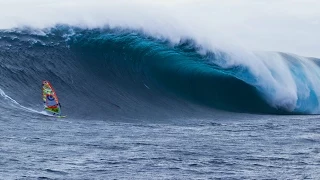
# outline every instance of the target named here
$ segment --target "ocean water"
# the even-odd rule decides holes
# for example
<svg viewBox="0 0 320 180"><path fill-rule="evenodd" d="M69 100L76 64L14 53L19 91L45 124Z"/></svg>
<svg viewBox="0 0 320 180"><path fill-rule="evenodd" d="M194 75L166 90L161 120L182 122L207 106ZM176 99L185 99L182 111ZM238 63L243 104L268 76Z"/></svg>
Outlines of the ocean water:
<svg viewBox="0 0 320 180"><path fill-rule="evenodd" d="M98 119L94 120L84 120L72 118L58 119L41 115L11 114L4 117L1 112L0 169L0 179L320 179L320 151L319 145L320 138L319 134L320 128L318 116L280 116L240 114L222 115L226 118L198 119L178 119L157 123L145 119L145 121L135 120Z"/></svg>
<svg viewBox="0 0 320 180"><path fill-rule="evenodd" d="M319 59L278 52L241 52L219 49L209 49L191 37L185 37L174 43L170 38L154 36L138 29L116 27L88 28L66 25L65 24L43 29L21 28L0 30L0 179L7 179L320 179L320 151L319 96L320 74ZM41 95L41 84L44 79L50 81L56 91L62 106L62 112L67 118L58 118L50 117L43 111Z"/></svg>

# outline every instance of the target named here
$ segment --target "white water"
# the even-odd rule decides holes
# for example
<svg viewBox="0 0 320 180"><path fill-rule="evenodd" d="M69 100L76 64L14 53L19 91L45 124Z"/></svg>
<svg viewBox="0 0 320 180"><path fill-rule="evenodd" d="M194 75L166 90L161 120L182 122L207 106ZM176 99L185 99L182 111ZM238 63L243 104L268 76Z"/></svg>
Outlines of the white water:
<svg viewBox="0 0 320 180"><path fill-rule="evenodd" d="M163 0L159 1L139 0L119 0L115 1L107 0L97 0L93 1L83 0L0 0L0 29L22 26L28 26L42 28L53 26L58 23L63 23L71 25L78 25L86 27L118 26L143 29L148 32L176 39L188 35L198 40L205 39L208 44L216 44L218 39L218 45L224 42L228 45L236 43L253 50L266 50L296 53L301 55L308 56L320 57L320 53L317 48L320 37L320 12L318 7L320 7L320 1L314 0L244 0L240 1L236 0L226 0L222 1L214 0Z"/></svg>
<svg viewBox="0 0 320 180"><path fill-rule="evenodd" d="M22 105L15 100L9 96L1 89L0 90L0 94L2 97L4 101L7 106L11 106L11 107L26 111L27 112L29 112L41 114L49 116L53 116L49 114L45 111L41 111L26 107Z"/></svg>

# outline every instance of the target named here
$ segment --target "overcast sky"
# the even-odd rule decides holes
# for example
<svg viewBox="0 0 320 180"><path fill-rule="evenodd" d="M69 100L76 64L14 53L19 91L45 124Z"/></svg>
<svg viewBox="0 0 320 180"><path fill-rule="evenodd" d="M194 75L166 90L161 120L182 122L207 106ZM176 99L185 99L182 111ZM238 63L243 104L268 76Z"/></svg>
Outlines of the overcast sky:
<svg viewBox="0 0 320 180"><path fill-rule="evenodd" d="M191 36L196 39L203 39L217 46L220 44L235 44L251 50L280 51L293 53L305 56L320 57L320 0L222 0L147 0L97 0L93 1L77 0L0 0L0 28L5 29L25 25L31 26L37 28L42 28L52 26L57 23L66 23L72 25L80 25L88 27L99 27L107 24L113 26L122 26L134 28L142 28L151 33L163 35L173 39L177 39L181 36Z"/></svg>

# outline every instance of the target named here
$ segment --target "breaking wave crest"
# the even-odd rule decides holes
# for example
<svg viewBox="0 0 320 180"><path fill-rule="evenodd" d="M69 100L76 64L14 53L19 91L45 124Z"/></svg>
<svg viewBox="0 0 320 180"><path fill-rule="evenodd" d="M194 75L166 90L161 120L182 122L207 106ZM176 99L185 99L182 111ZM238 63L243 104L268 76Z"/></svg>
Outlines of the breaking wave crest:
<svg viewBox="0 0 320 180"><path fill-rule="evenodd" d="M172 114L181 114L187 116L196 112L200 114L207 113L216 109L239 112L282 114L319 114L320 76L320 70L316 59L301 57L297 55L273 52L250 52L238 50L211 49L190 38L184 38L177 42L173 42L163 37L155 37L147 34L142 31L118 28L86 29L68 26L57 26L53 28L43 30L27 29L4 30L0 32L0 65L1 81L0 88L16 101L26 106L40 107L40 85L43 78L51 81L57 91L65 110L69 112L83 117L95 115L124 116L172 116Z"/></svg>

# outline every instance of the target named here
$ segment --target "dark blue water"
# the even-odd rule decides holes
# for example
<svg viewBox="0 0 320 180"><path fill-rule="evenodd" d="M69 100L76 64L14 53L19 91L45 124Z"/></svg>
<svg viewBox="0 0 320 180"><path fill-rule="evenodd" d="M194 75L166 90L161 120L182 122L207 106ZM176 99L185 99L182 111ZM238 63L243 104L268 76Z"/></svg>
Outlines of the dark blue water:
<svg viewBox="0 0 320 180"><path fill-rule="evenodd" d="M319 113L318 89L320 69L316 59L280 53L248 56L254 59L241 59L243 56L221 51L208 51L191 39L185 39L173 45L168 39L154 38L140 31L124 29L83 29L66 26L58 26L50 29L43 29L41 34L36 33L31 29L0 30L0 179L320 179L320 124L318 115L307 115ZM41 97L41 84L44 79L49 80L56 91L62 106L62 113L68 118L60 119L44 116ZM226 66L230 62L236 62L233 66Z"/></svg>
<svg viewBox="0 0 320 180"><path fill-rule="evenodd" d="M0 176L4 179L154 179L275 179L320 179L320 146L320 130L319 117L297 116L275 116L238 114L226 115L226 119L176 119L166 123L136 122L127 123L111 121L107 119L90 121L70 118L61 119L39 116L24 116L4 115L1 111L0 168Z"/></svg>

